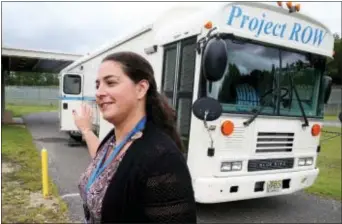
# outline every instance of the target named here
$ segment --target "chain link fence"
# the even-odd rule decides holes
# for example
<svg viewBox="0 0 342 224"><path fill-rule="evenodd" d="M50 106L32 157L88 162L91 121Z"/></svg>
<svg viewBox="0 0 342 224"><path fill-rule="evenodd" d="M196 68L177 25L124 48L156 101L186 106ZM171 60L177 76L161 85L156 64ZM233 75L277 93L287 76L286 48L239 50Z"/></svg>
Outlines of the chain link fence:
<svg viewBox="0 0 342 224"><path fill-rule="evenodd" d="M332 89L329 101L328 102L325 106L325 114L327 115L338 116L338 115L342 110L342 86L334 86Z"/></svg>
<svg viewBox="0 0 342 224"><path fill-rule="evenodd" d="M6 86L5 91L5 101L7 104L26 105L49 105L58 106L59 100L58 101L59 90L59 86ZM342 86L334 86L332 90L331 95L329 101L325 106L325 114L328 115L337 116L342 110Z"/></svg>
<svg viewBox="0 0 342 224"><path fill-rule="evenodd" d="M59 102L58 95L59 97L59 87L57 86L6 86L5 89L5 103L7 104L22 105L41 105L58 106Z"/></svg>

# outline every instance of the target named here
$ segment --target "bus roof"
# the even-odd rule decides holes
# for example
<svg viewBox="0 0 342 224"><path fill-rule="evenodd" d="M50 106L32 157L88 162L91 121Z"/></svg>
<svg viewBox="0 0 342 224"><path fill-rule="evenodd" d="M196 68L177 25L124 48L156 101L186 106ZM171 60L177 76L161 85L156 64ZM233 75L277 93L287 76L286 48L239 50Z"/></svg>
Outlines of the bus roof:
<svg viewBox="0 0 342 224"><path fill-rule="evenodd" d="M205 30L204 25L210 20L215 28L216 26L218 32L230 33L237 36L282 47L289 48L321 55L328 57L333 57L334 38L329 28L321 22L313 18L299 12L289 13L288 9L277 6L277 3L245 2L233 2L229 3L225 2L223 3L218 3L215 8L208 8L192 14L185 18L175 20L170 24L165 24L165 29L161 28L157 32L156 36L159 43L162 44L184 38L184 34L192 35L199 34Z"/></svg>
<svg viewBox="0 0 342 224"><path fill-rule="evenodd" d="M108 44L99 48L93 52L85 55L79 59L75 61L67 67L62 70L61 72L64 72L74 68L81 64L86 62L107 51L117 46L122 44L127 41L143 33L150 31L152 28L152 24L150 24L135 32L125 36L117 39L113 42L108 45Z"/></svg>
<svg viewBox="0 0 342 224"><path fill-rule="evenodd" d="M102 47L90 54L84 55L83 57L71 64L62 71L67 71L141 34L149 31L154 30L155 34L155 41L159 44L175 41L184 37L199 34L204 30L204 24L209 21L213 22L213 26L218 27L220 32L225 32L234 34L234 35L262 42L313 53L330 57L333 55L334 38L329 28L319 21L313 18L299 12L289 13L289 10L278 6L275 2L270 3L252 2L224 2L215 4L215 8L202 9L198 7L175 7L164 13L161 17L157 18L153 24L149 24L141 29L131 34L118 39L106 46Z"/></svg>
<svg viewBox="0 0 342 224"><path fill-rule="evenodd" d="M162 27L168 24L172 24L174 20L181 18L190 14L191 15L196 12L200 11L200 7L192 6L177 6L170 9L166 12L156 19L154 23L146 25L140 29L136 30L129 34L115 39L114 41L109 44L102 46L91 53L85 55L78 60L71 64L62 71L63 72L67 71L76 67L86 62L107 51L124 43L129 40L146 32L153 30L158 30Z"/></svg>

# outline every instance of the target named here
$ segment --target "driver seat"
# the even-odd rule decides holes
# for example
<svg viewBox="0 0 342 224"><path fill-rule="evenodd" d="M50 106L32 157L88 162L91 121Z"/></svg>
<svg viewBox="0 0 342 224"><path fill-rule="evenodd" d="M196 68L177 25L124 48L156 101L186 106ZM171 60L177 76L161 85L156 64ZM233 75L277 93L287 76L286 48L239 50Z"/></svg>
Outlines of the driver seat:
<svg viewBox="0 0 342 224"><path fill-rule="evenodd" d="M260 100L257 92L254 87L246 83L243 84L240 84L236 86L236 104L239 105L260 106Z"/></svg>

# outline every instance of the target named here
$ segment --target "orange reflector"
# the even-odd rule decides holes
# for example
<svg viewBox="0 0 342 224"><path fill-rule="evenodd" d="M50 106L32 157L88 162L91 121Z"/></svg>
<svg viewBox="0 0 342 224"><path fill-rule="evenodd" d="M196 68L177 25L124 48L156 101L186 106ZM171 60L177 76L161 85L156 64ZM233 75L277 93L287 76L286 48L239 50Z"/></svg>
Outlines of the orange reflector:
<svg viewBox="0 0 342 224"><path fill-rule="evenodd" d="M290 9L292 8L292 2L290 1L286 3L286 4L289 10Z"/></svg>
<svg viewBox="0 0 342 224"><path fill-rule="evenodd" d="M280 1L277 2L278 6L282 7L280 6L282 6L282 2Z"/></svg>
<svg viewBox="0 0 342 224"><path fill-rule="evenodd" d="M207 29L211 29L213 25L211 21L209 21L203 26Z"/></svg>
<svg viewBox="0 0 342 224"><path fill-rule="evenodd" d="M230 121L228 120L224 122L223 123L221 127L221 131L223 135L228 135L232 134L234 129L234 124Z"/></svg>
<svg viewBox="0 0 342 224"><path fill-rule="evenodd" d="M321 129L320 125L316 124L312 126L312 128L311 132L313 136L318 136L320 133Z"/></svg>
<svg viewBox="0 0 342 224"><path fill-rule="evenodd" d="M296 4L295 7L296 11L299 12L300 10L300 4Z"/></svg>

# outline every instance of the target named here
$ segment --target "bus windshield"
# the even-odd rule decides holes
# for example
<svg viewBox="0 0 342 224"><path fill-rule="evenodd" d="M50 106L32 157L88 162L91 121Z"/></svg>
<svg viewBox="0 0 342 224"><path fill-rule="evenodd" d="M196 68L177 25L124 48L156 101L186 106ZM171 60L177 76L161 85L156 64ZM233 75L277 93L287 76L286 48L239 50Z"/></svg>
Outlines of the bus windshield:
<svg viewBox="0 0 342 224"><path fill-rule="evenodd" d="M263 107L259 114L271 115L296 116L303 116L299 103L295 93L296 89L305 113L307 117L323 117L323 102L320 81L323 73L314 64L310 54L297 52L275 48L247 42L237 41L228 38L223 40L227 43L228 53L228 62L229 66L225 74L222 79L216 82L205 82L207 96L217 99L222 105L223 111L227 113L252 113L252 111Z"/></svg>

